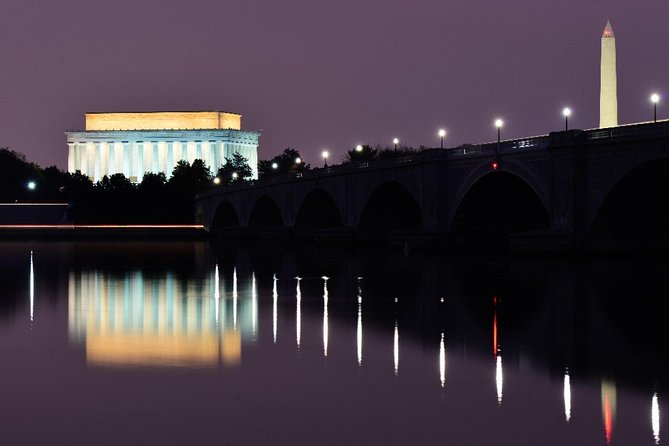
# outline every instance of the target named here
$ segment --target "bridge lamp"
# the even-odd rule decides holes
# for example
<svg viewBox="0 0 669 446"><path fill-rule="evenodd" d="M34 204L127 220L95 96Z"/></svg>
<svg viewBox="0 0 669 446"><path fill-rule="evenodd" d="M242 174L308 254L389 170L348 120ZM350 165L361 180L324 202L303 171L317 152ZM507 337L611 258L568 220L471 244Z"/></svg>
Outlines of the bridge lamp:
<svg viewBox="0 0 669 446"><path fill-rule="evenodd" d="M397 150L399 142L399 139L397 138L395 138L393 139L394 149Z"/></svg>
<svg viewBox="0 0 669 446"><path fill-rule="evenodd" d="M271 166L274 170L278 169L278 163L274 162L273 162Z"/></svg>
<svg viewBox="0 0 669 446"><path fill-rule="evenodd" d="M653 103L654 111L654 122L657 122L657 105L659 102L661 98L659 94L655 93L653 93L650 98L651 102Z"/></svg>
<svg viewBox="0 0 669 446"><path fill-rule="evenodd" d="M27 188L30 190L34 190L36 189L36 185L35 181L29 181L27 184Z"/></svg>
<svg viewBox="0 0 669 446"><path fill-rule="evenodd" d="M215 177L213 180L213 184L215 185L219 185L221 182L220 178L219 177Z"/></svg>
<svg viewBox="0 0 669 446"><path fill-rule="evenodd" d="M327 151L323 151L322 154L322 156L324 160L324 167L327 167L327 160L329 156L329 152Z"/></svg>
<svg viewBox="0 0 669 446"><path fill-rule="evenodd" d="M363 146L359 144L358 144L355 149L355 151L360 153L361 152L363 151Z"/></svg>
<svg viewBox="0 0 669 446"><path fill-rule="evenodd" d="M446 130L444 129L440 129L438 132L438 136L440 137L441 145L441 149L445 148L444 147L444 138L446 135Z"/></svg>
<svg viewBox="0 0 669 446"><path fill-rule="evenodd" d="M565 131L568 131L568 120L572 113L571 109L569 107L565 107L562 113L565 119Z"/></svg>
<svg viewBox="0 0 669 446"><path fill-rule="evenodd" d="M296 157L295 160L295 164L300 164L302 163L302 159L300 157Z"/></svg>
<svg viewBox="0 0 669 446"><path fill-rule="evenodd" d="M493 171L495 171L499 169L499 162L496 160L495 160L491 162L490 166Z"/></svg>
<svg viewBox="0 0 669 446"><path fill-rule="evenodd" d="M237 172L233 172L231 176L233 181L237 180L239 176Z"/></svg>
<svg viewBox="0 0 669 446"><path fill-rule="evenodd" d="M501 128L503 127L504 123L505 122L501 119L496 119L494 123L494 124L497 129L498 143L501 141Z"/></svg>

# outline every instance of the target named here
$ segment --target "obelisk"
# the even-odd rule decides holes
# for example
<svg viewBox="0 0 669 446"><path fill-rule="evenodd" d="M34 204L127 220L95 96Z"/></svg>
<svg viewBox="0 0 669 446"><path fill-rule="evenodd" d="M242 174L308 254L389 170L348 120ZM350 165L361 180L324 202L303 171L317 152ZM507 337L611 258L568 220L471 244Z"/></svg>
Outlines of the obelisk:
<svg viewBox="0 0 669 446"><path fill-rule="evenodd" d="M600 128L613 127L618 125L617 102L617 85L616 62L616 54L615 37L610 23L608 20L601 39L601 51L600 108Z"/></svg>

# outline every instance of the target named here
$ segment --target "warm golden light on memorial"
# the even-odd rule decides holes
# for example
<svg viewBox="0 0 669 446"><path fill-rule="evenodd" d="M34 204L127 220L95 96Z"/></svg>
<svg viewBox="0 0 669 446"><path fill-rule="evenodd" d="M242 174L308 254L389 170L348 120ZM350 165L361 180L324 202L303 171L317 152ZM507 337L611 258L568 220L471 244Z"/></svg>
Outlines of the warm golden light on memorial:
<svg viewBox="0 0 669 446"><path fill-rule="evenodd" d="M141 182L145 173L164 173L168 178L179 161L191 163L196 159L203 160L211 170L215 171L237 152L247 159L253 173L252 177L257 179L258 146L259 132L241 130L241 114L213 111L169 112L87 113L85 130L66 132L68 148L68 173L79 171L94 181L100 181L105 175L122 174L135 183Z"/></svg>

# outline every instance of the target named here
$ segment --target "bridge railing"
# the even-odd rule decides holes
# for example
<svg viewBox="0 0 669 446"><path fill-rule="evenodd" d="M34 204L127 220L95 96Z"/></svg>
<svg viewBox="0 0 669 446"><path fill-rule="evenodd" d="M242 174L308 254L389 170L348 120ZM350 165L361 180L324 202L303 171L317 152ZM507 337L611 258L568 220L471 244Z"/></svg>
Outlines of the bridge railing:
<svg viewBox="0 0 669 446"><path fill-rule="evenodd" d="M583 139L587 141L593 141L610 138L647 137L651 137L669 134L669 121L665 120L656 123L652 122L643 123L600 129L587 130L583 132Z"/></svg>

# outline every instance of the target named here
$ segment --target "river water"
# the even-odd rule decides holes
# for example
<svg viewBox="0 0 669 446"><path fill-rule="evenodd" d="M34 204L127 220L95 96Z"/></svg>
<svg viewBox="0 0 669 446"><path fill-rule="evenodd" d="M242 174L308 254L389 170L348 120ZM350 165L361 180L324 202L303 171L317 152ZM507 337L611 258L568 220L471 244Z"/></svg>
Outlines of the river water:
<svg viewBox="0 0 669 446"><path fill-rule="evenodd" d="M211 244L207 242L5 242L0 244L0 430L3 444L163 444L367 444L650 445L663 443L669 365L663 302L669 295L665 264L648 261L457 258L417 252L314 247L297 249L283 246Z"/></svg>

